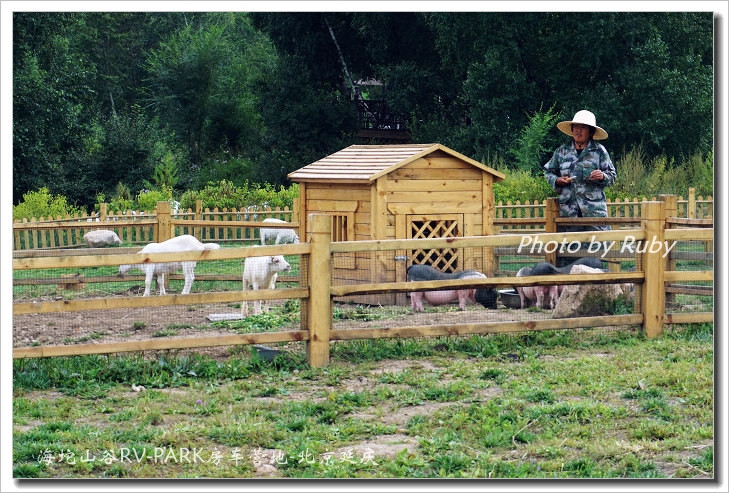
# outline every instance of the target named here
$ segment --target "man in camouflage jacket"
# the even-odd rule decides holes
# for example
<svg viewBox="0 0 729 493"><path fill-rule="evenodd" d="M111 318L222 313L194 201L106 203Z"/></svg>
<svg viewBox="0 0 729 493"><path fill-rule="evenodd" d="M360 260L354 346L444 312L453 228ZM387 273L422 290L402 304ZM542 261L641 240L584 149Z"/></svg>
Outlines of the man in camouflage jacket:
<svg viewBox="0 0 729 493"><path fill-rule="evenodd" d="M584 110L577 113L572 121L560 122L558 129L573 137L572 141L559 147L554 153L549 162L544 165L546 179L553 188L560 193L559 198L560 215L564 217L607 217L607 209L604 188L613 184L616 178L616 170L605 147L594 140L607 138L607 132L596 126L593 114ZM609 225L591 225L559 228L564 231L609 230Z"/></svg>

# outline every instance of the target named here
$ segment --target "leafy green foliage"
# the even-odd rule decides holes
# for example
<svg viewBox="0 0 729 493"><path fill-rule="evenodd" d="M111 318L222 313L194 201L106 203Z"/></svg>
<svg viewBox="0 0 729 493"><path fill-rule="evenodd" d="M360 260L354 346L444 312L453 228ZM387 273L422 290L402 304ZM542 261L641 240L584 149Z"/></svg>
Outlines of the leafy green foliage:
<svg viewBox="0 0 729 493"><path fill-rule="evenodd" d="M175 173L169 169L174 166L169 160L177 148L171 138L160 126L158 120L149 117L146 111L135 105L126 113L118 113L100 122L99 129L93 148L85 157L83 172L88 183L77 195L92 197L99 192L111 195L120 182L129 189L131 194L144 189L154 188L149 182L158 183L166 184L162 176L155 178L155 172L160 169L164 172Z"/></svg>
<svg viewBox="0 0 729 493"><path fill-rule="evenodd" d="M176 186L179 180L179 164L172 152L168 151L157 165L155 165L152 180L152 188L155 188L171 190Z"/></svg>
<svg viewBox="0 0 729 493"><path fill-rule="evenodd" d="M157 209L157 202L162 201L168 201L172 199L172 191L169 189L163 189L161 190L144 190L139 193L136 198L136 203L139 210L146 211L151 211Z"/></svg>
<svg viewBox="0 0 729 493"><path fill-rule="evenodd" d="M23 194L23 200L18 204L13 207L13 219L49 217L55 217L85 213L81 208L68 204L66 197L52 194L45 186L36 191L31 191Z"/></svg>
<svg viewBox="0 0 729 493"><path fill-rule="evenodd" d="M356 124L354 107L345 93L338 89L326 90L321 87L327 84L310 73L305 60L292 56L279 56L268 79L259 87L260 97L257 107L262 120L267 123L261 133L259 143L249 157L257 163L251 174L251 181L281 185L286 184L288 173L353 143Z"/></svg>
<svg viewBox="0 0 729 493"><path fill-rule="evenodd" d="M545 152L552 151L545 144L545 138L554 127L560 115L554 113L554 105L545 112L541 109L533 114L526 125L521 131L515 143L515 147L509 149L509 154L514 157L513 165L517 170L529 171L539 173L543 172L543 167Z"/></svg>
<svg viewBox="0 0 729 493"><path fill-rule="evenodd" d="M277 188L269 183L259 186L246 182L241 186L236 186L231 182L224 179L217 183L209 183L200 191L188 191L182 194L180 201L182 208L194 208L196 200L202 200L203 208L233 208L246 207L251 205L266 206L273 208L280 207L287 207L292 208L294 199L298 196L298 185L295 184L288 188L281 187Z"/></svg>
<svg viewBox="0 0 729 493"><path fill-rule="evenodd" d="M252 159L243 155L233 155L229 152L222 152L209 156L203 159L202 165L198 173L187 181L188 185L188 189L201 189L211 182L218 183L222 181L228 181L236 185L241 185L249 181L253 181L256 174L255 163Z"/></svg>
<svg viewBox="0 0 729 493"><path fill-rule="evenodd" d="M713 186L713 79L713 18L711 12L341 12L316 13L172 12L18 12L13 17L13 201L18 204L25 192L45 187L89 208L99 193L110 198L119 182L127 186L132 197L145 188L201 189L207 182L256 183L287 186L287 173L358 141L350 86L328 28L334 33L353 79L379 79L385 103L408 121L413 142L441 142L471 157L508 156L510 168L533 169L544 160L543 154L565 140L553 125L555 117L589 107L611 135L606 144L613 157L640 148L648 175L659 165L661 178L646 184L665 193L695 185L706 196ZM688 160L696 160L688 174L674 170ZM635 195L631 179L618 191ZM585 50L575 50L574 40L579 39Z"/></svg>
<svg viewBox="0 0 729 493"><path fill-rule="evenodd" d="M188 148L190 163L201 163L205 155L223 148L241 152L257 140L259 123L255 107L258 97L253 89L270 65L269 59L275 60L275 54L263 36L251 28L246 14L210 14L206 22L188 24L184 29L173 33L155 49L151 51L147 59L147 69L151 75L149 89L150 101L157 114L164 119Z"/></svg>
<svg viewBox="0 0 729 493"><path fill-rule="evenodd" d="M542 175L536 174L530 171L522 170L508 170L500 167L499 171L503 171L506 176L501 182L494 183L494 197L496 203L502 202L505 204L509 201L514 203L519 200L522 204L529 202L537 201L541 203L545 199L554 195L554 192Z"/></svg>
<svg viewBox="0 0 729 493"><path fill-rule="evenodd" d="M18 202L23 193L38 189L51 183L53 192L69 195L73 187L82 187L85 177L79 175L78 169L81 164L79 157L84 155L85 137L90 134L95 116L93 105L93 89L89 84L89 78L93 76L94 68L88 65L80 54L73 52L68 37L76 18L68 13L58 16L48 13L18 13L14 16L18 47L15 53L13 75L13 178L14 202ZM37 40L32 39L35 32L44 33L44 38ZM22 50L21 46L27 46L27 51ZM52 27L48 25L55 21L56 25Z"/></svg>
<svg viewBox="0 0 729 493"><path fill-rule="evenodd" d="M629 151L615 162L617 173L616 182L605 190L607 198L618 198L649 197L669 193L686 197L689 187L696 187L696 194L705 196L713 195L713 184L714 162L712 151L705 156L697 152L688 158L677 163L668 160L667 156L657 156L651 159L648 158L643 147L638 147Z"/></svg>

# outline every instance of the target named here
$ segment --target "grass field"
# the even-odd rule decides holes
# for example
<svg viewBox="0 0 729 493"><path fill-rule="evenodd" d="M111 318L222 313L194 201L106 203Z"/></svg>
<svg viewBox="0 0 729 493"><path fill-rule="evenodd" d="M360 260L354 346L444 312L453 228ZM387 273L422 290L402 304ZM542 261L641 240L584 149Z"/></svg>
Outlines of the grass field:
<svg viewBox="0 0 729 493"><path fill-rule="evenodd" d="M13 361L14 478L656 478L714 478L714 373L713 324L670 327L661 339L646 340L637 329L558 331L505 335L341 342L332 344L331 365L320 370L307 367L304 344L292 344L271 362L261 360L252 347L236 348L224 359L174 352L120 356L97 356Z"/></svg>

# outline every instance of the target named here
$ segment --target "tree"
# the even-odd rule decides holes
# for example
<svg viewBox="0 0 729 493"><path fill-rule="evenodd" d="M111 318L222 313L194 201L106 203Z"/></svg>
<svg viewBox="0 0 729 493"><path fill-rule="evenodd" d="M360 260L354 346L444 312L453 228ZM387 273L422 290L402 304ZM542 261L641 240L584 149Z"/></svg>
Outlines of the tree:
<svg viewBox="0 0 729 493"><path fill-rule="evenodd" d="M110 115L116 111L124 112L134 105L141 105L145 96L145 82L149 75L143 62L143 55L156 48L163 39L185 27L188 18L193 19L202 14L187 14L180 12L157 13L153 12L88 12L79 15L71 37L72 49L79 53L84 53L89 62L95 66L95 77L92 83L96 91L96 102L101 115Z"/></svg>
<svg viewBox="0 0 729 493"><path fill-rule="evenodd" d="M196 23L192 23L167 37L147 58L146 63L150 77L148 81L148 104L188 150L189 173L211 164L217 156L230 154L247 156L260 140L261 125L257 107L262 80L267 80L275 64L276 56L267 40L252 28L245 14L211 14Z"/></svg>
<svg viewBox="0 0 729 493"><path fill-rule="evenodd" d="M621 111L621 118L616 121L616 127L626 134L624 139L627 145L634 146L642 143L649 156L664 154L673 158L689 155L697 150L706 153L711 149L713 141L711 130L713 91L713 71L710 50L712 35L710 28L711 14L683 14L657 18L640 38L632 39L628 53L629 62L615 69L615 103ZM678 36L677 32L685 33L685 38Z"/></svg>
<svg viewBox="0 0 729 493"><path fill-rule="evenodd" d="M76 185L76 193L93 199L99 192L111 197L118 184L122 183L135 192L147 187L148 180L153 180L155 168L162 166L168 154L179 154L172 140L155 119L150 119L142 108L135 106L131 108L125 108L123 113L116 113L100 121L93 142L89 141L88 152L84 155Z"/></svg>
<svg viewBox="0 0 729 493"><path fill-rule="evenodd" d="M75 199L74 189L77 183L79 158L84 154L86 139L90 134L94 116L93 106L94 90L88 83L94 71L84 58L70 51L69 32L76 21L76 15L53 16L47 13L15 13L14 20L17 36L14 48L13 83L13 184L15 204L19 201L23 193L49 185L52 193L60 193Z"/></svg>
<svg viewBox="0 0 729 493"><path fill-rule="evenodd" d="M387 106L409 120L411 134L415 142L440 142L475 158L526 156L534 149L515 150L515 142L541 108L553 108L554 117L569 118L579 109L591 109L611 135L606 144L612 153L640 146L648 159L665 154L668 162L697 153L706 156L713 143L713 18L711 12L478 12L174 13L14 13L13 118L14 201L42 186L85 204L98 192L110 193L119 182L137 192L168 152L174 154L181 188L200 187L206 178L286 184L286 173L354 142L357 122L349 77L345 75L339 52L354 80L374 78L385 84L383 93ZM543 137L543 148L555 148L565 137L553 127Z"/></svg>
<svg viewBox="0 0 729 493"><path fill-rule="evenodd" d="M347 92L330 92L322 88L312 79L299 58L291 55L280 56L275 74L260 87L260 103L258 107L263 125L260 145L252 155L258 165L252 176L253 181L283 185L287 183L286 174L340 149L353 141L356 117Z"/></svg>

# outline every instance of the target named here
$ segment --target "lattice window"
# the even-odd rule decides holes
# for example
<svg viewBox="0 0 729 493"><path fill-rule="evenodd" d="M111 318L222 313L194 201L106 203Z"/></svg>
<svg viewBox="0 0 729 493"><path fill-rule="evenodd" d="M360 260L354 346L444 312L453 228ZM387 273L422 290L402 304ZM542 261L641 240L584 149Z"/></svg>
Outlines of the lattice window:
<svg viewBox="0 0 729 493"><path fill-rule="evenodd" d="M331 214L332 218L332 235L331 240L332 242L345 241L349 241L352 239L350 233L350 226L352 222L350 216L354 215L350 213L345 213L343 214Z"/></svg>
<svg viewBox="0 0 729 493"><path fill-rule="evenodd" d="M443 215L419 216L421 217L410 216L409 221L409 237L414 239L423 238L440 238L459 237L463 236L462 230L463 216L457 214ZM461 255L458 249L445 248L447 249L420 249L412 251L410 257L413 264L422 264L429 265L444 272L450 272L460 269Z"/></svg>
<svg viewBox="0 0 729 493"><path fill-rule="evenodd" d="M354 212L348 212L346 213L329 213L332 217L332 233L331 242L348 241L354 241ZM334 260L336 268L343 268L356 269L355 253L342 253L336 255Z"/></svg>

